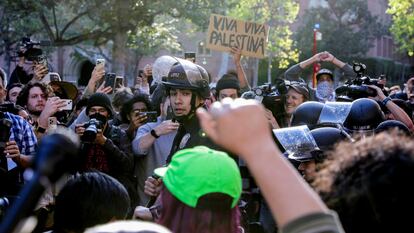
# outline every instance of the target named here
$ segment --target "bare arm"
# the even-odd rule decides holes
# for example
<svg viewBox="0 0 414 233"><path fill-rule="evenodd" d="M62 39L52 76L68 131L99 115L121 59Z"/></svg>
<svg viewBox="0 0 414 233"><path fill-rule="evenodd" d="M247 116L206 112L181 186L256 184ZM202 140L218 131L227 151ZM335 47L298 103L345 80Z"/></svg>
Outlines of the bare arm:
<svg viewBox="0 0 414 233"><path fill-rule="evenodd" d="M227 149L238 155L247 162L249 168L262 191L279 226L283 227L290 222L308 214L317 213L328 213L329 211L318 195L312 189L302 178L296 170L282 157L281 153L277 148L272 139L268 124L266 120L264 108L253 101L249 100L236 99L235 102L227 98L220 103L214 103L209 113L204 110L198 109L197 113L203 129L212 140ZM249 140L248 144L238 143ZM238 127L241 125L245 127Z"/></svg>
<svg viewBox="0 0 414 233"><path fill-rule="evenodd" d="M236 67L237 75L238 79L240 83L240 88L242 89L246 88L251 89L251 88L248 82L243 68L240 61L241 61L241 50L237 48L232 48L231 52L233 55L233 59Z"/></svg>
<svg viewBox="0 0 414 233"><path fill-rule="evenodd" d="M151 134L149 126L148 127L144 126L144 128L140 127L138 132L133 142L133 147L135 155L136 154L146 154L148 150L153 144L157 138L155 137ZM164 121L155 127L154 128L155 134L159 136L165 135L178 129L179 123L175 123L170 120L166 120L168 121Z"/></svg>
<svg viewBox="0 0 414 233"><path fill-rule="evenodd" d="M395 120L397 120L405 124L410 130L412 133L414 130L414 125L411 119L405 111L393 102L392 101L388 101L385 106L394 116ZM377 91L377 98L379 101L383 101L386 97L380 88L374 85L369 85L369 87Z"/></svg>

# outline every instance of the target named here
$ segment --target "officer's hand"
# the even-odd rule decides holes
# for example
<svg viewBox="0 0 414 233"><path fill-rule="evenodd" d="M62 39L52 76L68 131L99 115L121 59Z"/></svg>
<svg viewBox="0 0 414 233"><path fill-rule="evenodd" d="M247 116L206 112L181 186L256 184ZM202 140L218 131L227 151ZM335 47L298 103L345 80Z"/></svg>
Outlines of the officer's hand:
<svg viewBox="0 0 414 233"><path fill-rule="evenodd" d="M233 100L230 98L226 98L220 102L215 102L208 112L201 108L197 109L197 114L200 119L201 126L206 134L216 143L228 150L243 157L244 154L254 154L263 145L267 143L274 143L271 134L271 130L265 115L265 110L263 106L253 100L248 100L240 99Z"/></svg>
<svg viewBox="0 0 414 233"><path fill-rule="evenodd" d="M158 196L161 190L162 186L162 180L160 179L156 179L150 176L150 178L149 176L145 182L144 189L144 193L150 196Z"/></svg>

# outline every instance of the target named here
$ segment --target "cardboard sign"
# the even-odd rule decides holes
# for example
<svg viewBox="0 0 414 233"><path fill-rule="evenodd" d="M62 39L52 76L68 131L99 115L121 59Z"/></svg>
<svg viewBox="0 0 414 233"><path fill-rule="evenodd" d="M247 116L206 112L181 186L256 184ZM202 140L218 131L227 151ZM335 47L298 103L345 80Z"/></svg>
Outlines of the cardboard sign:
<svg viewBox="0 0 414 233"><path fill-rule="evenodd" d="M210 18L206 47L210 49L227 52L231 50L231 47L239 47L242 51L242 55L259 58L263 58L265 53L265 49L267 45L267 41L269 29L269 26L262 24L233 19L225 16L212 14Z"/></svg>

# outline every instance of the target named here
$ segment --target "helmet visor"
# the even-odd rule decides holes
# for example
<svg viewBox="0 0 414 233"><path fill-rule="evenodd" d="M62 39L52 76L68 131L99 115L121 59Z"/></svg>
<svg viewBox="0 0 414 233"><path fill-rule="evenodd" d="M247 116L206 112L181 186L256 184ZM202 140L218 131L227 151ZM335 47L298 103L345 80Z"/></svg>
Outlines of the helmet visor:
<svg viewBox="0 0 414 233"><path fill-rule="evenodd" d="M310 152L318 149L316 142L310 132L309 128L305 125L302 126L292 127L272 130L274 134L280 143L289 155L288 157L292 159L298 160L309 159L311 156Z"/></svg>
<svg viewBox="0 0 414 233"><path fill-rule="evenodd" d="M318 120L318 124L325 124L330 123L339 124L343 124L351 109L351 107L352 103L348 102L326 102L325 105L322 110L320 116Z"/></svg>

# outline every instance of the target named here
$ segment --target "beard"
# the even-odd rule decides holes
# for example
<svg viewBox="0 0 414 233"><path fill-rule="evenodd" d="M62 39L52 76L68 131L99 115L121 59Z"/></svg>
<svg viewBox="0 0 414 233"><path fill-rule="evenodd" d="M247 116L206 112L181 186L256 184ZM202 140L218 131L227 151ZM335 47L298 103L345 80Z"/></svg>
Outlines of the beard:
<svg viewBox="0 0 414 233"><path fill-rule="evenodd" d="M31 115L38 116L36 117L40 116L40 115L42 111L38 111L34 110L35 111L28 110L29 114Z"/></svg>

